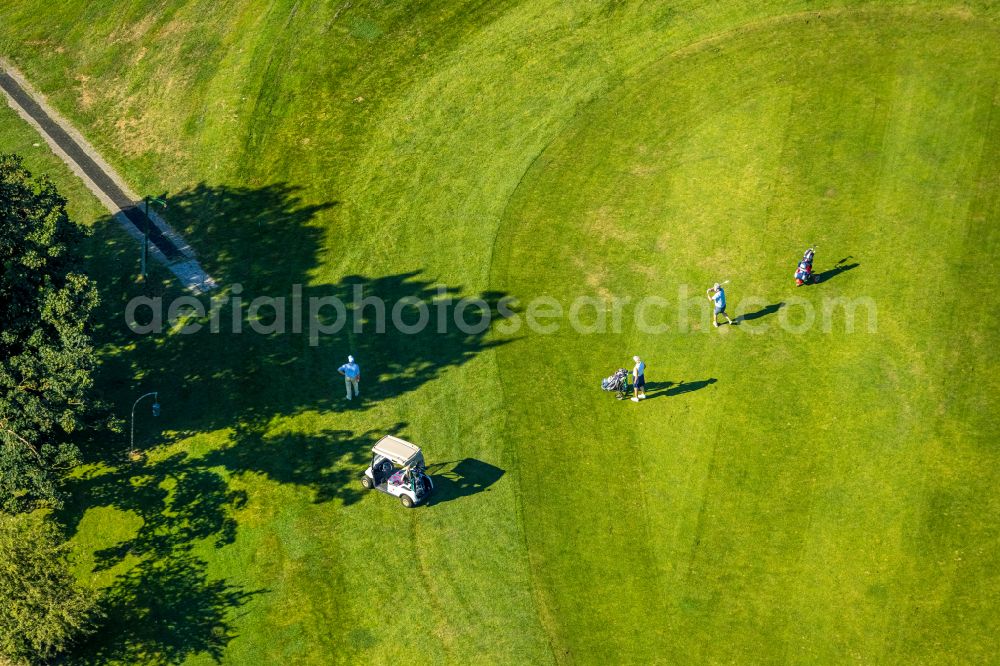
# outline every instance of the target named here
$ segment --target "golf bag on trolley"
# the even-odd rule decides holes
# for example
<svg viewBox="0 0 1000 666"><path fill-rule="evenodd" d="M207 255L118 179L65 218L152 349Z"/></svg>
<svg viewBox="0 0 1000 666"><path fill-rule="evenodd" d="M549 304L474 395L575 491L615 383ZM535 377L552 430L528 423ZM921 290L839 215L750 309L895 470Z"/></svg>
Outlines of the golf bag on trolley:
<svg viewBox="0 0 1000 666"><path fill-rule="evenodd" d="M815 279L813 272L813 259L815 252L814 248L809 248L804 254L802 259L799 263L794 276L796 282L796 286L813 283Z"/></svg>
<svg viewBox="0 0 1000 666"><path fill-rule="evenodd" d="M629 373L625 368L620 368L612 375L602 380L601 385L603 391L615 391L617 399L621 400L625 398L629 389Z"/></svg>

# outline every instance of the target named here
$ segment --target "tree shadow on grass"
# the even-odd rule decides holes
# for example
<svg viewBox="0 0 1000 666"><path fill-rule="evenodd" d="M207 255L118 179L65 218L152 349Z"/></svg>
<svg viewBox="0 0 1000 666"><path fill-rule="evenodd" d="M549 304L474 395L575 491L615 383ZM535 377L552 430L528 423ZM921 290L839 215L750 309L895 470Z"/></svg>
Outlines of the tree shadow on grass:
<svg viewBox="0 0 1000 666"><path fill-rule="evenodd" d="M220 466L235 474L258 474L278 483L294 485L310 489L313 493L313 502L320 503L338 499L346 506L362 499L361 473L371 456L371 448L385 432L366 432L358 436L344 430L324 430L318 433L282 432L269 432L266 424L240 424L236 429L230 445L211 451L202 458L203 464L212 467ZM399 430L406 426L400 422L389 430Z"/></svg>
<svg viewBox="0 0 1000 666"><path fill-rule="evenodd" d="M431 506L490 490L493 485L505 474L504 470L488 463L472 458L466 458L461 460L432 464L427 467L427 472L432 478L434 485L434 491L426 506Z"/></svg>
<svg viewBox="0 0 1000 666"><path fill-rule="evenodd" d="M124 414L134 398L147 390L158 390L163 415L155 425L142 410L137 425L141 434L159 425L181 437L308 410L365 410L377 401L406 394L504 341L490 339L490 328L499 318L504 291L470 293L461 285L443 285L416 268L387 275L347 274L330 284L315 284L313 277L327 230L313 218L336 215L337 203L308 204L300 200L296 189L284 184L255 189L198 185L168 198L168 218L198 251L200 260L220 284L214 305L207 294L197 299L206 315L186 320L202 329L188 334L169 331L170 304L183 294L163 269L146 286L133 284L137 245L123 234L104 233L92 243L92 262L104 266L99 336L103 342L102 383ZM343 399L344 385L336 369L352 354L362 367L362 400L350 403ZM133 311L140 325L152 322L154 307L163 314L162 331L138 335L125 321L126 307L136 296L161 300ZM463 296L479 300L460 315L462 326L455 324L455 301ZM195 312L190 304L178 308L179 312ZM273 300L254 304L258 296ZM415 330L423 317L427 325Z"/></svg>
<svg viewBox="0 0 1000 666"><path fill-rule="evenodd" d="M112 468L102 466L69 482L71 498L55 517L72 532L88 508L102 506L137 515L142 522L134 536L94 553L96 571L106 570L135 557L139 562L114 580L106 592L103 608L107 618L101 630L75 652L82 663L178 663L195 654L206 654L217 661L234 634L233 623L238 609L264 590L250 590L207 575L207 563L193 551L207 544L219 549L234 542L238 525L234 514L248 503L246 492L229 488L228 475L255 474L282 484L292 484L312 490L315 503L339 499L348 505L361 499L360 471L380 433L369 432L355 437L349 431L326 430L308 435L291 431L269 430L271 423L242 423L235 429L229 445L197 456L179 452L160 460L146 459Z"/></svg>
<svg viewBox="0 0 1000 666"><path fill-rule="evenodd" d="M70 481L71 500L55 516L73 532L86 510L101 505L139 516L141 523L134 536L94 553L95 571L105 570L134 558L137 562L108 586L101 603L106 619L96 634L74 651L75 660L84 663L179 663L193 654L205 653L217 660L233 635L232 623L236 610L264 590L248 590L207 574L207 563L193 552L194 547L207 542L218 549L235 541L237 524L233 514L248 501L245 492L230 489L222 471L182 452L158 461L143 460L113 468L103 467Z"/></svg>
<svg viewBox="0 0 1000 666"><path fill-rule="evenodd" d="M249 592L238 586L230 585L224 579L208 578L206 561L187 553L177 553L162 558L144 560L118 579L107 592L101 604L108 620L104 628L77 651L77 663L102 664L113 662L135 664L179 664L196 654L203 654L220 663L227 644L236 636L233 628L234 610L244 605L263 590Z"/></svg>
<svg viewBox="0 0 1000 666"><path fill-rule="evenodd" d="M231 544L237 536L237 513L250 498L229 486L229 475L257 475L310 490L316 503L338 499L348 505L360 499L359 478L378 433L323 429L299 432L282 417L348 407L337 368L353 353L363 367L363 401L349 409L368 409L373 402L405 394L500 343L488 339L490 327L437 327L438 302L466 295L462 285L443 285L413 269L386 275L346 275L327 285L312 279L338 204L305 202L297 189L284 183L258 188L199 185L168 197L167 218L196 251L202 264L222 287L214 296L241 294L220 304L213 333L209 296L200 297L207 316L190 320L204 325L199 333L135 333L125 322L126 307L134 297L161 298L164 317L172 300L184 294L166 269L154 265L146 284L135 284L140 249L110 218L99 222L87 248L102 297L95 337L102 351L98 385L126 420L136 397L156 390L163 411L155 420L145 404L136 413L136 448L141 450L162 442L164 431L176 440L200 433L230 431L229 443L199 456L183 453L123 465L128 439L85 443L87 460L104 463L68 483L72 500L57 515L72 535L89 507L111 507L137 515L143 522L134 536L95 553L95 569L105 570L136 558L138 563L114 580L107 592L107 622L77 655L90 662L176 663L198 653L218 660L232 635L232 619L240 607L262 590L250 591L207 575L207 564L193 549ZM378 308L369 305L339 329L310 339L307 319L299 330L292 318L294 296L299 288L306 318L311 297L327 297L352 305L357 294L386 301L386 326L380 329ZM274 327L275 309L259 308L255 331L249 323L252 300L260 295L285 299L287 321L283 331ZM412 324L425 307L432 314L431 326L408 336L391 326L393 304L407 302L397 315ZM504 292L478 293L494 322ZM339 313L332 307L317 313L316 321L329 326ZM474 475L472 481L457 481L459 494L486 482ZM465 322L477 319L470 310Z"/></svg>
<svg viewBox="0 0 1000 666"><path fill-rule="evenodd" d="M205 466L200 459L190 459L185 453L177 453L162 461L122 467L111 473L83 480L79 491L87 494L95 505L113 506L119 510L133 513L142 519L142 525L135 537L95 553L95 571L111 568L129 556L167 557L200 541L210 539L215 547L222 547L235 541L237 525L231 514L246 505L246 492L229 490L227 481L220 473ZM66 524L75 524L68 516L62 515Z"/></svg>

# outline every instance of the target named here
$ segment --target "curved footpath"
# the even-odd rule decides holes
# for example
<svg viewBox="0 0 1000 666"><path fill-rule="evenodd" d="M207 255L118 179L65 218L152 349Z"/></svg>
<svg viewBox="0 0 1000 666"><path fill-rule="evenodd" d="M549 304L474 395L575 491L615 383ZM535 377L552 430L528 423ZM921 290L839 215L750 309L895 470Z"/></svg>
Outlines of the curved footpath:
<svg viewBox="0 0 1000 666"><path fill-rule="evenodd" d="M187 289L197 294L213 290L217 284L200 266L191 247L161 218L151 210L148 218L140 207L141 199L131 191L120 176L104 161L93 147L45 102L43 97L32 89L20 73L4 61L0 59L0 88L12 108L38 131L52 149L99 199L127 233L141 243L145 227L149 229L150 255L168 267Z"/></svg>

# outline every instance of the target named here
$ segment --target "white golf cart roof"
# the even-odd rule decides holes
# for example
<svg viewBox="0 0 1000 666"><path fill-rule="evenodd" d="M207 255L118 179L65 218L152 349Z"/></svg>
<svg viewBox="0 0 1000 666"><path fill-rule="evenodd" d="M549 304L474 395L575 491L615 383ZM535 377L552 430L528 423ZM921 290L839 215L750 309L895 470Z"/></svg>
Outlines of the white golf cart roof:
<svg viewBox="0 0 1000 666"><path fill-rule="evenodd" d="M387 435L380 439L374 446L372 452L390 460L395 464L405 467L418 463L423 463L423 458L420 448L413 444L391 435Z"/></svg>

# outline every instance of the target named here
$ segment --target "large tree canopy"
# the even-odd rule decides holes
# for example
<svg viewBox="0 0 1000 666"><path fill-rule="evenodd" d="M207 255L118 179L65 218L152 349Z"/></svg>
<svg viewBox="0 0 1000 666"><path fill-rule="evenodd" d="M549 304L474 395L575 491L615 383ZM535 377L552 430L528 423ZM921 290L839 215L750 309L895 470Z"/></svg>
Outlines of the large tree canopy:
<svg viewBox="0 0 1000 666"><path fill-rule="evenodd" d="M18 510L35 501L57 501L57 479L77 461L79 452L70 437L83 426L93 405L88 398L95 361L86 322L98 299L96 289L88 277L78 271L78 245L84 230L68 218L64 200L46 177L33 178L17 156L0 154L0 509Z"/></svg>
<svg viewBox="0 0 1000 666"><path fill-rule="evenodd" d="M90 631L98 613L93 593L78 586L69 568L67 560L68 549L55 525L37 515L25 514L6 516L0 514L0 663L36 663L46 661L67 649L73 641Z"/></svg>

